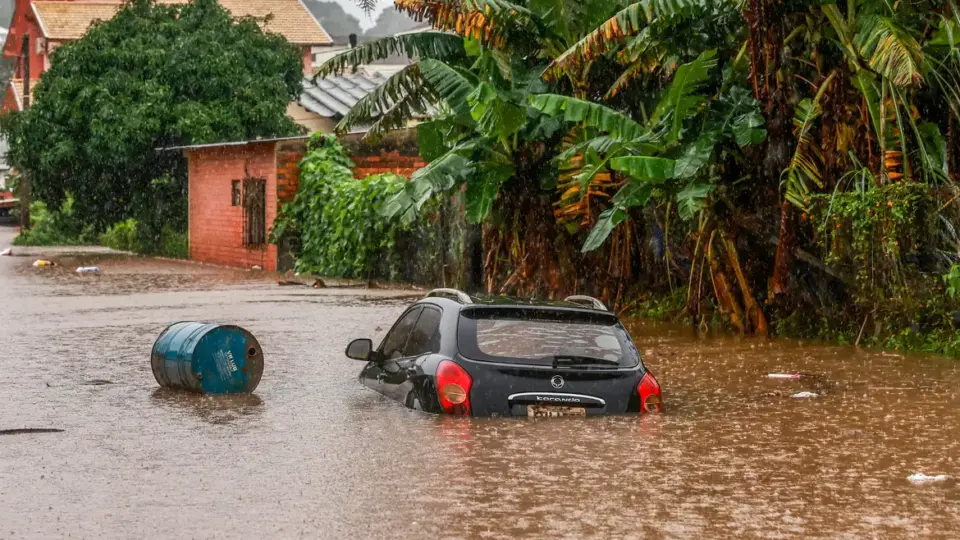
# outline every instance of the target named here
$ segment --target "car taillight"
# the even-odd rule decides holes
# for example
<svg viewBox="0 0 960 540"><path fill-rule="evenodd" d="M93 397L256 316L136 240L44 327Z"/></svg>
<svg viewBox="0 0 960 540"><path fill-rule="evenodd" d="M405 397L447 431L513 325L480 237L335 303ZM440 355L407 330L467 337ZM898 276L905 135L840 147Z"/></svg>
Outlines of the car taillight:
<svg viewBox="0 0 960 540"><path fill-rule="evenodd" d="M647 372L642 379L638 386L638 393L640 397L641 407L641 411L649 413L658 413L662 411L662 405L661 390L659 384L651 373Z"/></svg>
<svg viewBox="0 0 960 540"><path fill-rule="evenodd" d="M438 367L436 378L436 382L440 404L445 413L457 415L470 415L471 409L469 396L472 384L472 380L468 373L459 365L446 359Z"/></svg>

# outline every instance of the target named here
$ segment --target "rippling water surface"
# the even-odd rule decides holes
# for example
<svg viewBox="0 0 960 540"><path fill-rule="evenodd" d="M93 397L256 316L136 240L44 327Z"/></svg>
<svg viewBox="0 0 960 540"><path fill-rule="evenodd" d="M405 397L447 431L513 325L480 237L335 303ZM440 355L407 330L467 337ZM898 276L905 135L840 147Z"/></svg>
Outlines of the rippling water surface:
<svg viewBox="0 0 960 540"><path fill-rule="evenodd" d="M63 429L61 433L0 434L0 538L173 538L520 537L609 538L960 538L960 487L954 480L917 486L906 479L913 473L960 475L960 374L955 361L790 341L723 338L697 339L683 329L630 321L631 332L663 387L667 410L662 416L527 420L458 420L410 412L366 389L355 380L362 364L343 358L344 343L355 336L381 338L407 302L387 291L289 289L255 274L143 259L94 258L105 272L81 278L69 271L90 260L69 257L59 269L34 269L24 257L0 258L0 429ZM148 363L152 342L167 324L182 320L207 320L239 324L253 332L265 349L267 368L255 397L209 398L158 390ZM775 372L812 374L800 381L769 379ZM10 240L10 232L0 229L0 248ZM790 397L806 390L820 397L804 399Z"/></svg>

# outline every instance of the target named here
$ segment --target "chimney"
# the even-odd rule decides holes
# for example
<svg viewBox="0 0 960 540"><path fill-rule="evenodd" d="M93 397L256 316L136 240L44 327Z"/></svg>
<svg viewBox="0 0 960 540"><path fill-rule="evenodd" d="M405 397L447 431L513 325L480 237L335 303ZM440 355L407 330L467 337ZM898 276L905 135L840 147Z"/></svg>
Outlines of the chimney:
<svg viewBox="0 0 960 540"><path fill-rule="evenodd" d="M357 34L350 34L349 36L349 40L350 48L356 48L358 43L358 38Z"/></svg>

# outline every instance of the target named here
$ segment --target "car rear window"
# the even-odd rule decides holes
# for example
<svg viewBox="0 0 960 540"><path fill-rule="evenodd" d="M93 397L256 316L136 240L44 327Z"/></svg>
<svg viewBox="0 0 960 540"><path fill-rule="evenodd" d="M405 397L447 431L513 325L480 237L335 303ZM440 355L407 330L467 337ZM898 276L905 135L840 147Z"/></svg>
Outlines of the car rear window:
<svg viewBox="0 0 960 540"><path fill-rule="evenodd" d="M640 361L639 354L624 327L614 316L606 314L600 315L574 311L518 309L477 309L462 312L459 324L458 335L460 353L466 357L474 360L494 362L550 365L556 356L597 359L618 362L610 367L636 367Z"/></svg>

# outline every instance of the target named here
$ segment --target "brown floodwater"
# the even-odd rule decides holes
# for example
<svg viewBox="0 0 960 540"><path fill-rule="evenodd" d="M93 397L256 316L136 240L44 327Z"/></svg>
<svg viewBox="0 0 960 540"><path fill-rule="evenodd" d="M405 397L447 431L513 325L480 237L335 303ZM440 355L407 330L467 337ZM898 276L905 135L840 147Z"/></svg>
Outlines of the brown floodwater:
<svg viewBox="0 0 960 540"><path fill-rule="evenodd" d="M366 538L424 536L448 538L847 538L960 537L960 487L954 479L922 485L909 482L911 474L960 476L960 364L950 359L894 354L796 341L697 337L684 328L631 321L630 330L664 388L664 415L574 419L452 419L408 411L361 386L355 379L362 365L342 357L346 341L357 336L380 338L408 301L402 292L280 287L268 276L181 263L115 257L97 259L104 273L82 278L62 269L33 269L24 257L0 257L0 430L58 429L63 432L0 434L0 538ZM167 324L182 320L205 320L239 324L256 334L266 354L266 372L254 397L206 398L157 389L149 365L151 343ZM797 381L767 378L780 372L814 375ZM805 391L819 394L814 399L790 397ZM0 228L0 250L11 236Z"/></svg>

